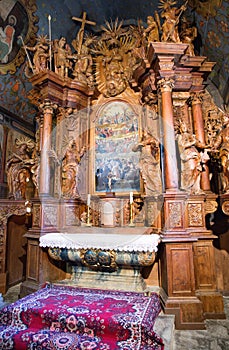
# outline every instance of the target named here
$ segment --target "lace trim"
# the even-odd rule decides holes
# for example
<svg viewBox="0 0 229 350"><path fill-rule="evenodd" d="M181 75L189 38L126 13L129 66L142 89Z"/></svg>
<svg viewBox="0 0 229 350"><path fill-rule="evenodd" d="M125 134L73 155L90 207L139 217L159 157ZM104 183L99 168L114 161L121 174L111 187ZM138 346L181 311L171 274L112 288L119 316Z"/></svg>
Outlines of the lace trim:
<svg viewBox="0 0 229 350"><path fill-rule="evenodd" d="M98 235L92 234L86 234L62 233L59 232L55 233L50 233L40 237L40 247L62 248L73 249L103 249L107 250L128 251L144 251L155 252L157 251L157 247L160 241L160 235L156 234L148 235L130 235L103 234L99 233Z"/></svg>

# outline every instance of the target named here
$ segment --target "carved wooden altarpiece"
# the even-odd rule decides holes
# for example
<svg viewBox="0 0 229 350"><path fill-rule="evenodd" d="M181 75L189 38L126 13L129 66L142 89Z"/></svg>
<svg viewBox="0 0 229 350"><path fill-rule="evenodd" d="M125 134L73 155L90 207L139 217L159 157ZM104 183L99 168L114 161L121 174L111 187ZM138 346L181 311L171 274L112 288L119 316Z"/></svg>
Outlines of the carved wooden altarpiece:
<svg viewBox="0 0 229 350"><path fill-rule="evenodd" d="M188 54L188 44L173 41L168 32L165 40L147 40L140 27L124 28L117 22L108 26L98 38L88 37L74 42L75 54L68 51L67 47L56 41L53 56L53 71L50 71L48 62L30 78L33 88L31 92L32 101L40 110L37 119L37 184L37 197L32 200L33 210L32 228L28 232L27 277L21 288L21 295L25 295L47 280L54 281L69 278L68 270L61 269L62 265L50 259L47 250L39 247L39 238L54 232L74 232L74 228L89 227L124 229L129 232L131 225L135 230L145 228L149 234L160 234L160 243L156 261L145 279L148 284L153 280L160 285L160 296L165 313L176 314L176 328L204 329L204 318L224 318L222 296L217 290L213 241L216 237L206 224L206 219L217 210L217 194L211 190L209 170L209 134L205 124L208 114L204 108L204 103L208 98L205 81L215 64L204 57ZM183 142L191 143L188 155ZM187 167L186 162L192 160L191 166ZM63 57L56 57L60 52ZM77 45L80 41L80 51Z"/></svg>

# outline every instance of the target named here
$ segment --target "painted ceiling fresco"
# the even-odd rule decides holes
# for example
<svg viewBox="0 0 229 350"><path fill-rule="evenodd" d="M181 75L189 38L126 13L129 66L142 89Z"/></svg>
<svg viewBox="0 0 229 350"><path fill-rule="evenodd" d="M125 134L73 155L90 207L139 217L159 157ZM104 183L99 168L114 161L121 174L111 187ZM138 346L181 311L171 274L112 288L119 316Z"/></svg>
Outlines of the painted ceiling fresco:
<svg viewBox="0 0 229 350"><path fill-rule="evenodd" d="M44 1L40 0L29 0L35 3L33 9L33 38L30 38L30 42L35 40L36 36L42 34L49 35L49 22L51 25L51 31L52 39L56 39L61 36L65 36L69 45L75 37L80 27L80 23L72 19L72 17L81 17L83 12L86 11L88 20L96 22L96 26L90 26L86 25L86 30L95 34L100 31L100 26L104 24L106 20L109 21L117 19L123 20L124 25L136 24L138 19L141 19L144 26L147 26L146 21L148 15L152 15L155 10L159 10L160 1L138 0L48 0ZM214 70L210 76L212 87L218 89L219 93L219 103L224 103L228 105L229 101L229 22L229 0L210 0L206 1L188 0L188 17L197 28L199 33L196 43L196 48L199 54L208 58L208 60L216 62ZM36 112L35 108L29 103L28 94L31 86L27 78L24 73L25 58L18 68L16 66L16 71L10 74L0 71L0 106L19 116L28 121L32 121ZM6 24L3 15L6 16L6 10L10 12L12 5L18 2L17 0L1 0L0 5L0 27L3 31ZM22 0L20 2L26 7L27 0ZM178 6L182 5L185 1L177 1ZM51 16L51 21L48 21L48 16Z"/></svg>

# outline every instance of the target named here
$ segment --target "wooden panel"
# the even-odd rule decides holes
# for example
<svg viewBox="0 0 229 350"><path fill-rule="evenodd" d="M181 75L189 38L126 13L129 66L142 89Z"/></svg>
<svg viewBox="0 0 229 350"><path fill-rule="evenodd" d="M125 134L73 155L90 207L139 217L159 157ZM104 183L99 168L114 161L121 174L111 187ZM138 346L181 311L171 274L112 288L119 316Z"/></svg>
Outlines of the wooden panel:
<svg viewBox="0 0 229 350"><path fill-rule="evenodd" d="M180 312L181 318L180 322L184 324L187 323L199 323L204 321L203 314L202 302L194 303L186 303L184 302L180 304Z"/></svg>
<svg viewBox="0 0 229 350"><path fill-rule="evenodd" d="M229 254L226 250L222 249L219 249L215 248L216 271L217 283L217 289L222 292L226 295L229 295Z"/></svg>
<svg viewBox="0 0 229 350"><path fill-rule="evenodd" d="M194 282L193 259L192 248L192 244L171 244L166 246L167 258L168 282L168 294L171 298L171 296L190 296L194 295L194 291L195 287Z"/></svg>
<svg viewBox="0 0 229 350"><path fill-rule="evenodd" d="M27 259L27 279L32 280L35 282L38 282L39 280L39 242L35 240L32 240L28 239Z"/></svg>
<svg viewBox="0 0 229 350"><path fill-rule="evenodd" d="M212 241L197 241L199 242L194 243L193 247L194 251L194 264L195 268L196 288L198 290L214 290L216 289L215 266L215 261L213 248L212 243Z"/></svg>
<svg viewBox="0 0 229 350"><path fill-rule="evenodd" d="M25 215L21 216L13 216L9 218L7 229L7 250L6 263L8 275L7 287L8 288L21 282L25 279L26 267L26 238L24 238L24 234L26 233L27 229L25 225L26 217Z"/></svg>

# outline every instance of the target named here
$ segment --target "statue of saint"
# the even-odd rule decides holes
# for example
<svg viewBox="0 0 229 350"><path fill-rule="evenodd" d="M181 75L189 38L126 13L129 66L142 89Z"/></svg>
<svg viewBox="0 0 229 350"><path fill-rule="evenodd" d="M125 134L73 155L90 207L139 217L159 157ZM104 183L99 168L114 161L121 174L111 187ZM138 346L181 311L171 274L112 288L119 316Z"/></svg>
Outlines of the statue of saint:
<svg viewBox="0 0 229 350"><path fill-rule="evenodd" d="M204 164L210 159L206 151L207 146L197 142L195 135L188 132L187 126L184 122L180 122L180 134L177 135L178 146L180 154L181 164L181 188L191 194L199 194L203 193L200 187L200 182L201 172L204 171ZM204 149L204 152L198 152L197 145L199 149Z"/></svg>
<svg viewBox="0 0 229 350"><path fill-rule="evenodd" d="M55 41L54 42L54 58L55 72L58 74L63 77L68 77L68 73L70 66L71 68L71 63L70 58L72 58L72 53L70 47L66 42L66 38L62 36L59 40Z"/></svg>
<svg viewBox="0 0 229 350"><path fill-rule="evenodd" d="M197 29L195 26L191 26L191 23L185 18L187 17L183 17L181 21L181 30L180 34L181 42L184 43L188 44L188 48L185 53L191 56L195 56L193 40L197 37Z"/></svg>
<svg viewBox="0 0 229 350"><path fill-rule="evenodd" d="M223 128L218 135L214 143L214 147L211 150L214 152L219 152L219 156L221 161L222 169L221 177L222 179L222 189L224 193L229 193L229 113L224 113L223 118Z"/></svg>
<svg viewBox="0 0 229 350"><path fill-rule="evenodd" d="M140 143L133 147L133 152L139 151L141 152L140 161L140 169L144 183L145 187L145 192L147 196L156 196L162 193L162 182L161 178L160 159L160 152L159 141L152 135L146 130L144 130L142 139Z"/></svg>
<svg viewBox="0 0 229 350"><path fill-rule="evenodd" d="M47 69L47 61L49 56L48 51L49 48L47 40L45 36L39 36L37 40L37 44L33 47L26 46L24 47L30 51L34 52L33 61L34 69L35 73L39 73L39 72L44 70Z"/></svg>
<svg viewBox="0 0 229 350"><path fill-rule="evenodd" d="M158 42L159 40L159 34L160 22L158 16L158 14L155 10L155 18L152 16L148 16L147 19L147 23L148 27L144 30L144 36L147 36L148 43L153 42Z"/></svg>
<svg viewBox="0 0 229 350"><path fill-rule="evenodd" d="M33 141L28 139L23 138L21 139L15 139L15 150L12 155L8 160L6 164L6 169L7 179L9 190L9 198L18 199L26 199L26 192L27 184L30 180L31 174L30 170L35 161L30 156L31 151L34 147Z"/></svg>
<svg viewBox="0 0 229 350"><path fill-rule="evenodd" d="M79 196L78 193L78 179L79 165L80 161L86 150L84 146L79 152L75 141L76 140L71 140L66 150L62 163L62 196L65 198L75 198Z"/></svg>
<svg viewBox="0 0 229 350"><path fill-rule="evenodd" d="M92 55L90 54L90 50L88 46L84 43L81 48L81 53L73 56L73 58L75 61L74 69L73 71L73 75L75 79L76 80L91 87L93 86L93 81L92 66L93 62L92 59Z"/></svg>
<svg viewBox="0 0 229 350"><path fill-rule="evenodd" d="M183 5L179 8L170 6L177 3L176 2L176 1L172 2L169 0L161 0L161 6L163 9L162 14L161 12L161 17L165 19L162 25L162 34L161 41L165 42L169 42L180 43L180 40L178 28L179 20L182 13L186 8L186 4Z"/></svg>

